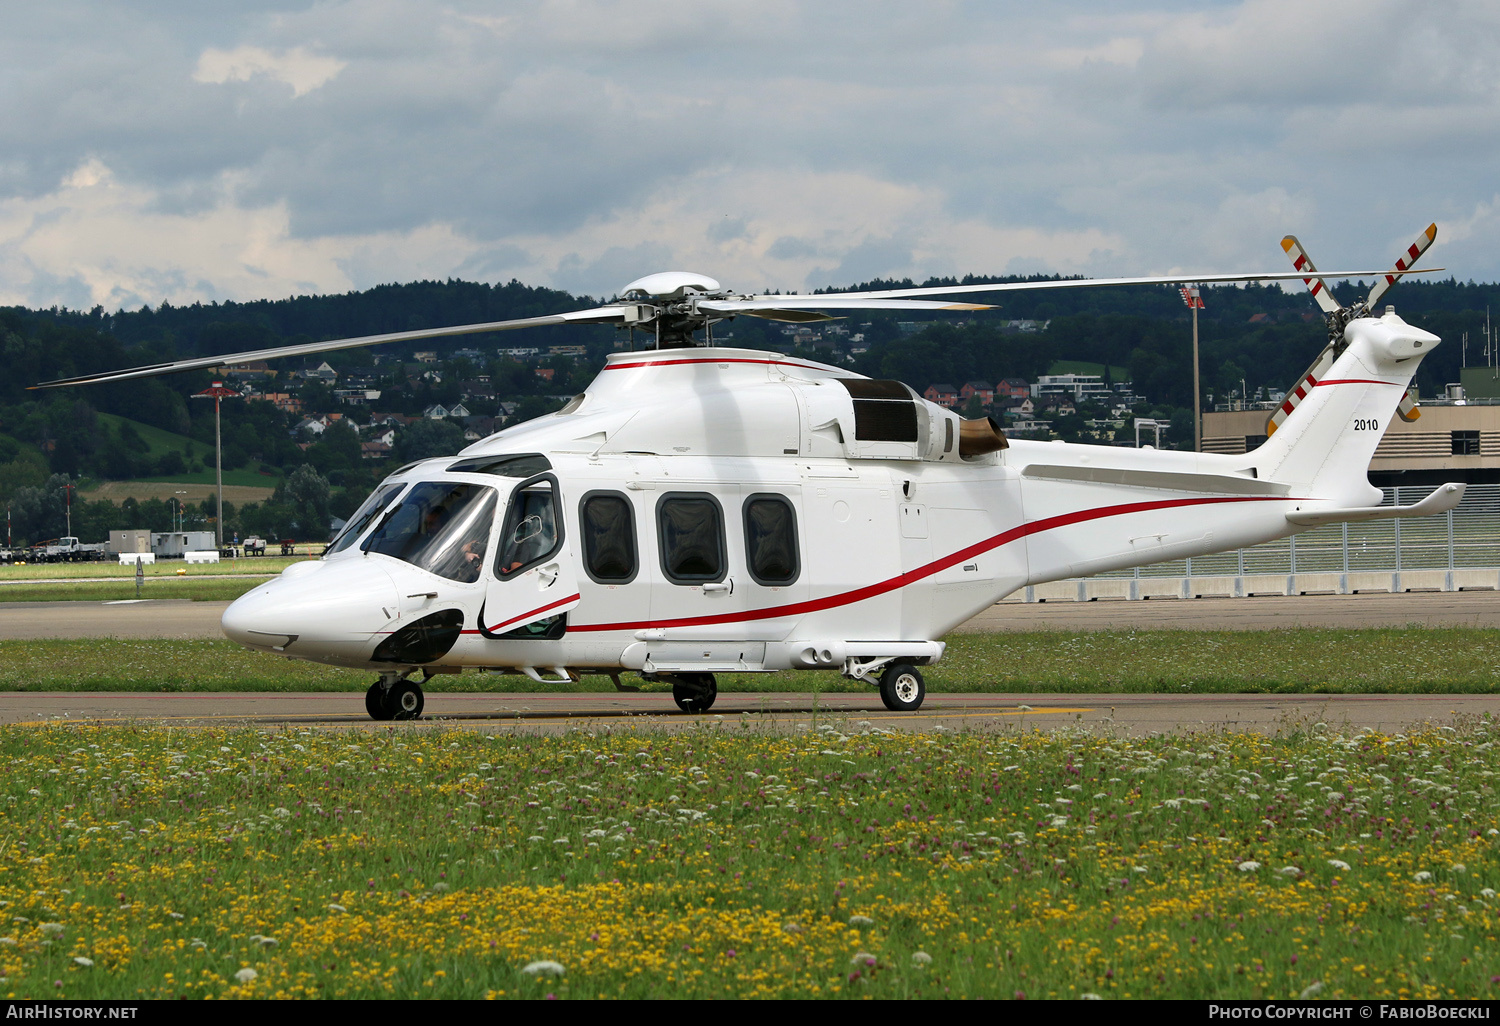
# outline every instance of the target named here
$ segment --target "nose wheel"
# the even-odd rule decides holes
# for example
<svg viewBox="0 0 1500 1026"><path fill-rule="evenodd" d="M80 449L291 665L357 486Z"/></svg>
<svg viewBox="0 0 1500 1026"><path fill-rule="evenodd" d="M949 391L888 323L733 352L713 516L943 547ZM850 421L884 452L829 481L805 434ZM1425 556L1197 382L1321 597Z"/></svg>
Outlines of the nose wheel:
<svg viewBox="0 0 1500 1026"><path fill-rule="evenodd" d="M367 712L372 719L379 721L418 719L421 715L425 704L423 691L415 682L405 679L400 679L388 685L384 680L373 683L366 692L365 703Z"/></svg>

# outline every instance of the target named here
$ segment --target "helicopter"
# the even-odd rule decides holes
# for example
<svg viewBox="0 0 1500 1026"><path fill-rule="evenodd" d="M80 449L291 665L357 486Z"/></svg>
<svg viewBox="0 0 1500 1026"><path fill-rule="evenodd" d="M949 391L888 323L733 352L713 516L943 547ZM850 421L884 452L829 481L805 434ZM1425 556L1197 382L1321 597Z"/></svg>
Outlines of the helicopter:
<svg viewBox="0 0 1500 1026"><path fill-rule="evenodd" d="M856 309L987 310L955 296L1034 289L1301 279L1321 285L1326 278L1376 277L1373 271L1316 274L1304 260L1293 272L1054 280L805 295L742 295L697 272L662 271L631 282L606 306L539 317L336 340L171 362L46 382L34 387L77 385L401 341L574 323L608 323L648 334L653 346L609 355L594 382L557 412L500 430L451 456L410 463L379 483L318 560L296 563L233 602L221 617L225 636L251 649L377 673L364 699L373 720L421 717L426 680L470 668L525 676L540 683L603 675L624 691L623 673L669 684L677 708L692 714L713 708L719 675L794 670L830 671L875 686L890 711L917 711L927 693L923 672L944 657L944 634L1020 587L1263 543L1327 523L1441 513L1457 504L1465 486L1447 483L1413 506L1383 508L1365 470L1420 361L1440 340L1372 303L1412 265L1409 253L1358 308L1328 310L1332 355L1269 439L1249 453L1233 455L1010 439L992 417L965 420L902 384L783 354L715 345L712 326L740 315L801 324Z"/></svg>

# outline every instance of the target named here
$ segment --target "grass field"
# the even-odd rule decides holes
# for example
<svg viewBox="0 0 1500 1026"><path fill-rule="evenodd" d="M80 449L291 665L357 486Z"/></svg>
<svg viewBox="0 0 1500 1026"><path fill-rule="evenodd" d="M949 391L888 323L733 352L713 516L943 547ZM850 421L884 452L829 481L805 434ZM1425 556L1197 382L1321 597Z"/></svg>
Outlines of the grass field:
<svg viewBox="0 0 1500 1026"><path fill-rule="evenodd" d="M179 483L153 480L147 481L113 481L97 483L80 492L83 498L90 500L106 499L118 504L131 497L139 501L151 499L170 500L180 491L186 493L180 497L186 504L197 504L218 494L211 472L207 481L200 483ZM249 485L230 484L231 475L226 475L225 501L238 507L251 502L264 502L272 497L276 479L261 477L259 482Z"/></svg>
<svg viewBox="0 0 1500 1026"><path fill-rule="evenodd" d="M234 574L277 574L294 562L304 561L308 556L282 557L278 555L225 560L215 564L186 564L178 559L144 566L143 571L148 582L157 579L178 579L177 570L186 569L188 577ZM106 562L12 565L0 565L0 591L13 582L109 577L134 578L135 567ZM323 546L312 546L320 551ZM310 547L305 545L301 547L305 551Z"/></svg>
<svg viewBox="0 0 1500 1026"><path fill-rule="evenodd" d="M1076 734L892 734L858 722L785 736L728 726L670 735L640 731L502 736L393 727L382 733L77 727L0 728L8 784L0 813L1 989L13 998L342 997L576 997L1481 998L1497 998L1496 732L1488 721L1399 736L1308 731L1272 739L1238 734L1122 739Z"/></svg>
<svg viewBox="0 0 1500 1026"><path fill-rule="evenodd" d="M82 582L19 584L0 587L0 602L107 601L134 599L138 596L132 579L115 582ZM203 577L165 577L150 581L141 588L140 597L147 599L186 599L196 601L231 601L262 582L263 578L246 579L207 576Z"/></svg>
<svg viewBox="0 0 1500 1026"><path fill-rule="evenodd" d="M1489 629L1409 629L1347 630L1072 632L1052 631L953 635L944 662L925 671L932 692L1179 693L1498 693L1495 667L1500 664L1500 631ZM0 640L0 691L363 691L374 678L372 672L342 670L246 650L226 640ZM585 677L581 682L543 685L524 677L471 673L438 676L423 687L432 692L613 691L605 677ZM721 674L718 686L726 692L808 691L868 693L871 687L828 673Z"/></svg>

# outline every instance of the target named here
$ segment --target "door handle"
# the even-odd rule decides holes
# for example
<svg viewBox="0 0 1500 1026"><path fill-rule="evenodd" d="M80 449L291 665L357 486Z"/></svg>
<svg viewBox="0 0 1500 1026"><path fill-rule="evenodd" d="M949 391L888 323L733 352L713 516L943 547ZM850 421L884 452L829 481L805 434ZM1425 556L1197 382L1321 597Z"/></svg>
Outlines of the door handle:
<svg viewBox="0 0 1500 1026"><path fill-rule="evenodd" d="M538 573L539 589L545 589L553 585L557 580L560 574L560 569L559 564L554 563L545 566L538 569Z"/></svg>
<svg viewBox="0 0 1500 1026"><path fill-rule="evenodd" d="M704 593L717 592L722 592L732 594L733 590L733 579L731 578L724 582L706 583L702 586Z"/></svg>

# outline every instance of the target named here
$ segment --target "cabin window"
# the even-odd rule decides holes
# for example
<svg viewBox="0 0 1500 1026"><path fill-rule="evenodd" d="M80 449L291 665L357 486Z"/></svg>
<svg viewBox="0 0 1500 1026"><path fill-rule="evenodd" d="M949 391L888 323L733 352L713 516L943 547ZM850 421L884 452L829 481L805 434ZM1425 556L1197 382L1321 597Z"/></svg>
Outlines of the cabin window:
<svg viewBox="0 0 1500 1026"><path fill-rule="evenodd" d="M495 567L496 575L503 580L514 577L555 554L561 546L562 534L556 512L556 481L548 474L521 483L512 494L505 521Z"/></svg>
<svg viewBox="0 0 1500 1026"><path fill-rule="evenodd" d="M721 581L725 577L726 552L722 511L717 499L708 494L679 493L664 496L658 506L658 530L662 568L666 577L674 583L690 585Z"/></svg>
<svg viewBox="0 0 1500 1026"><path fill-rule="evenodd" d="M795 582L800 571L795 512L788 499L779 495L762 494L749 496L744 505L745 534L748 571L753 580L764 586L784 586Z"/></svg>
<svg viewBox="0 0 1500 1026"><path fill-rule="evenodd" d="M584 566L590 578L598 583L621 584L634 580L638 569L635 529L632 504L624 495L610 492L595 492L584 496L580 508L580 529L584 553Z"/></svg>
<svg viewBox="0 0 1500 1026"><path fill-rule="evenodd" d="M364 502L349 519L341 532L326 550L325 555L330 555L347 548L359 539L370 525L378 519L405 487L405 482L387 482L378 487Z"/></svg>
<svg viewBox="0 0 1500 1026"><path fill-rule="evenodd" d="M400 503L391 506L363 546L364 551L391 556L438 575L462 583L472 583L478 579L495 516L497 498L494 488L472 484L449 482L422 482L413 486Z"/></svg>

